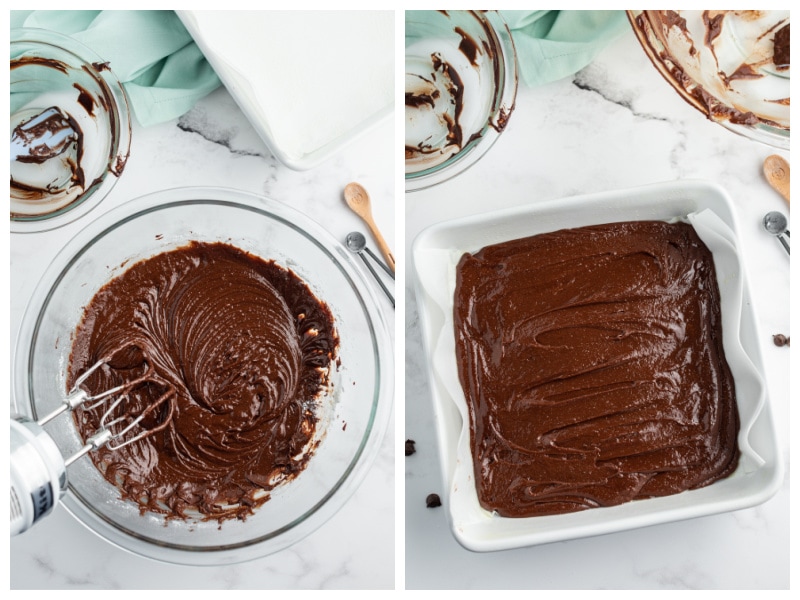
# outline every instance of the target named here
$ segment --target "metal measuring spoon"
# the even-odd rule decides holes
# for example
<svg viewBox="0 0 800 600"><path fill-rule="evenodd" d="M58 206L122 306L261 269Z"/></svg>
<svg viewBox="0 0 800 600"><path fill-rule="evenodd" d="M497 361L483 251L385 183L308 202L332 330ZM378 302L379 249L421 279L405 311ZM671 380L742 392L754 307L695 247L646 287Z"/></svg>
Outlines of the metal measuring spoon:
<svg viewBox="0 0 800 600"><path fill-rule="evenodd" d="M357 254L364 250L393 280L394 278L394 274L385 263L378 258L370 249L366 247L366 239L364 235L359 232L351 232L346 239L346 243L349 249Z"/></svg>
<svg viewBox="0 0 800 600"><path fill-rule="evenodd" d="M350 251L359 255L371 273L391 302L392 306L396 306L394 298L363 253L365 251L394 279L393 274L384 263L377 258L366 246L366 239L363 234L356 232L350 232L346 238L346 246Z"/></svg>
<svg viewBox="0 0 800 600"><path fill-rule="evenodd" d="M790 233L787 228L788 225L786 217L781 212L773 211L766 214L763 220L763 224L766 231L776 236L788 254L790 253L789 243L786 238L790 237Z"/></svg>
<svg viewBox="0 0 800 600"><path fill-rule="evenodd" d="M345 187L344 194L345 201L352 211L362 218L369 228L375 239L390 268L394 271L395 267L395 260L393 255L377 226L372 216L371 207L371 200L366 190L358 182L351 182Z"/></svg>

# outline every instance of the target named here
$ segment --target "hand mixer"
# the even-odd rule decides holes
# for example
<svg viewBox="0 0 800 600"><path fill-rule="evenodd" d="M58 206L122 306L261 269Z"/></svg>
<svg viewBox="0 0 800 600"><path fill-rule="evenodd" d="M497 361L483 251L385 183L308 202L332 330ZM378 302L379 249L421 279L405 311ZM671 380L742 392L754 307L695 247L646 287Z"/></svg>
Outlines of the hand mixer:
<svg viewBox="0 0 800 600"><path fill-rule="evenodd" d="M107 361L100 360L79 377L59 407L38 421L20 416L13 417L11 423L11 534L16 535L27 530L44 517L50 514L67 490L67 467L91 451L105 446L112 450L117 450L153 434L167 426L174 410L174 390L170 389L139 413L126 408L126 401L133 390L139 386L151 382L162 384L154 375L152 367L148 367L143 375L123 384L91 396L82 386L91 375ZM101 416L99 429L87 439L83 447L76 453L66 458L61 453L52 437L46 432L43 426L65 412L83 406L87 411L107 402L111 403ZM165 405L169 401L168 414L154 427L146 429L141 422Z"/></svg>

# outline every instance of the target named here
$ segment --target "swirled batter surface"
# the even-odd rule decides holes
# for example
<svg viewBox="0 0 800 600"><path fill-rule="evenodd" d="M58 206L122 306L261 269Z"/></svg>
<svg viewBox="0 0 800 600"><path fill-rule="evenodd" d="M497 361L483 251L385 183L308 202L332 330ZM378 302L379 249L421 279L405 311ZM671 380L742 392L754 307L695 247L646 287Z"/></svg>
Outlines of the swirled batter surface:
<svg viewBox="0 0 800 600"><path fill-rule="evenodd" d="M559 231L491 246L463 256L458 264L454 314L459 377L469 406L472 456L480 505L503 516L522 517L570 512L700 488L730 474L738 463L738 417L733 380L723 352L719 292L711 254L688 223L630 222Z"/></svg>
<svg viewBox="0 0 800 600"><path fill-rule="evenodd" d="M315 451L316 405L339 346L331 312L294 273L228 245L196 243L138 262L103 287L87 307L73 342L68 385L96 362L103 362L82 387L95 394L122 384L126 388L113 396L126 399L110 411L113 418L155 406L141 423L149 436L117 450L102 448L91 456L105 478L122 490L124 496L140 503L141 510L165 513L168 517L243 518L268 499L271 488L299 474ZM108 401L95 409L75 411L75 421L84 439L99 428L101 416L111 405Z"/></svg>

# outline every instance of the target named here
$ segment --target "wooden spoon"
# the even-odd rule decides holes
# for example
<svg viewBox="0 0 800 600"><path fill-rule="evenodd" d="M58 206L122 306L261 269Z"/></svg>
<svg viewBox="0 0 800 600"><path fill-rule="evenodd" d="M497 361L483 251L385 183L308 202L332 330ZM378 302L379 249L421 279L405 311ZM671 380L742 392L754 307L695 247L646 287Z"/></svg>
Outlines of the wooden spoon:
<svg viewBox="0 0 800 600"><path fill-rule="evenodd" d="M790 170L789 163L782 157L778 155L769 155L764 162L764 173L767 180L774 189L780 193L787 202L790 203Z"/></svg>
<svg viewBox="0 0 800 600"><path fill-rule="evenodd" d="M364 187L355 182L351 182L344 188L344 198L349 207L367 224L377 243L380 250L392 271L395 272L395 260L392 253L376 225L372 216L370 198Z"/></svg>

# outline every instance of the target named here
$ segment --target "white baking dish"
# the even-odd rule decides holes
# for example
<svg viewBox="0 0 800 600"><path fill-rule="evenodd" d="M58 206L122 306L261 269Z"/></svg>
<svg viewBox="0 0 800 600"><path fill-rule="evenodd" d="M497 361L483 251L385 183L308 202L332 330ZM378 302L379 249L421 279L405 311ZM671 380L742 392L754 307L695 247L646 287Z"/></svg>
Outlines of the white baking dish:
<svg viewBox="0 0 800 600"><path fill-rule="evenodd" d="M764 382L758 328L738 250L736 220L728 194L716 184L699 181L679 181L633 189L574 197L436 224L420 233L413 245L412 256L422 331L427 352L442 470L445 481L445 503L453 534L464 547L476 551L500 550L594 535L751 507L769 499L781 484L783 472ZM621 505L566 514L525 518L505 518L490 513L479 506L474 482L467 406L457 373L452 315L456 265L463 252L473 252L487 245L565 228L622 221L654 219L662 220L689 219L714 256L721 298L725 353L734 376L741 423L739 442L742 456L734 474L707 487L665 497L633 501Z"/></svg>
<svg viewBox="0 0 800 600"><path fill-rule="evenodd" d="M305 170L314 167L393 112L394 102L394 11L256 11L177 11L184 25L256 131L277 159L292 169Z"/></svg>

